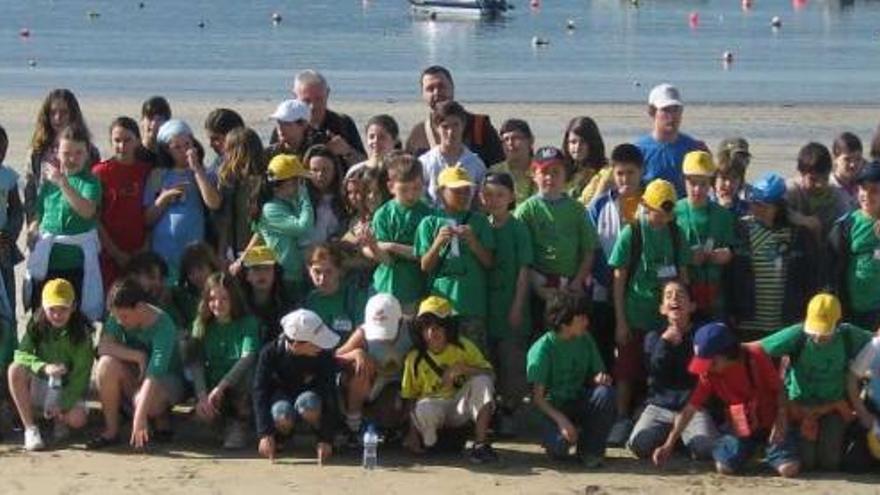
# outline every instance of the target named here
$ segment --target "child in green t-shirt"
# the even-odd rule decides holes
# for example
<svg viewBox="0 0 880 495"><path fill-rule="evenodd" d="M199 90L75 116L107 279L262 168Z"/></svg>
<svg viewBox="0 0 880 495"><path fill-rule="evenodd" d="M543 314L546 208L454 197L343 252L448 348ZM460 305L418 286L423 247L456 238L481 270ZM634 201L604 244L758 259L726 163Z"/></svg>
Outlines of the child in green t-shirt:
<svg viewBox="0 0 880 495"><path fill-rule="evenodd" d="M592 268L593 254L596 244L596 231L592 223L588 220L584 206L565 194L566 169L564 154L556 147L543 147L536 150L532 163L533 176L539 192L519 205L514 215L527 225L531 235L534 257L534 262L530 275L532 286L539 298L546 299L553 290L566 287L575 290L584 291Z"/></svg>
<svg viewBox="0 0 880 495"><path fill-rule="evenodd" d="M54 422L53 438L57 441L65 437L69 428L79 429L86 425L88 415L84 400L88 390L94 354L91 338L92 329L84 316L75 306L75 295L73 285L65 279L53 279L44 284L42 294L42 307L36 311L8 370L10 391L25 430L24 448L30 451L43 449L45 445L34 417L34 409L42 409L42 416Z"/></svg>
<svg viewBox="0 0 880 495"><path fill-rule="evenodd" d="M248 420L252 416L250 391L253 369L260 346L260 324L258 319L248 313L243 294L234 276L226 273L214 273L206 281L199 307L198 314L192 326L192 344L188 358L188 367L192 374L197 401L196 416L206 423L225 422L223 447L227 449L239 449L245 447L248 437Z"/></svg>
<svg viewBox="0 0 880 495"><path fill-rule="evenodd" d="M873 162L863 167L857 177L859 209L852 212L837 221L830 235L830 243L835 254L837 268L835 272L835 282L849 321L864 328L875 329L880 323L880 291L875 290L880 282L880 238L877 234L877 223L880 218L880 164Z"/></svg>
<svg viewBox="0 0 880 495"><path fill-rule="evenodd" d="M287 296L282 283L283 275L281 267L276 260L275 253L267 246L256 246L247 250L244 255L242 264L243 268L239 276L240 281L248 306L255 316L261 320L261 338L264 343L274 341L282 331L280 321L283 316L293 309L293 302Z"/></svg>
<svg viewBox="0 0 880 495"><path fill-rule="evenodd" d="M368 287L361 287L346 278L342 268L342 254L336 245L324 243L313 246L307 255L306 266L314 289L309 292L303 304L304 308L315 312L330 329L340 336L340 343L345 342L353 330L363 323L364 308L369 297Z"/></svg>
<svg viewBox="0 0 880 495"><path fill-rule="evenodd" d="M704 151L692 151L685 155L683 167L687 197L676 202L675 213L676 222L691 251L691 259L688 268L691 285L691 291L700 316L709 319L724 319L725 309L722 279L724 267L731 262L733 255L732 247L734 243L734 217L729 211L709 199L716 168L710 154Z"/></svg>
<svg viewBox="0 0 880 495"><path fill-rule="evenodd" d="M677 198L675 188L671 183L662 179L655 179L645 189L636 222L625 227L618 237L607 264L614 269L613 297L616 321L615 338L617 345L617 359L615 363L614 374L617 385L617 404L619 418L609 438L609 444L622 445L627 439L632 426L630 416L633 387L645 381L644 363L642 357L644 333L661 326L663 321L658 309L663 282L676 277L686 281L689 250L675 223L674 209Z"/></svg>
<svg viewBox="0 0 880 495"><path fill-rule="evenodd" d="M488 295L488 343L493 367L498 370L498 387L500 394L498 431L503 435L511 435L513 431L512 415L528 391L525 375L525 353L531 330L528 275L529 268L533 261L532 245L528 229L522 221L512 216L511 211L515 205L515 187L513 177L506 173L490 172L485 177L480 192L481 203L492 225L496 244L494 265L489 272Z"/></svg>
<svg viewBox="0 0 880 495"><path fill-rule="evenodd" d="M784 382L788 401L787 418L790 427L798 429L800 439L799 446L802 469L809 470L837 471L840 467L847 425L853 416L852 404L861 401L859 386L848 385L849 363L873 337L871 333L856 326L841 322L841 303L833 294L821 293L814 296L809 303L805 320L801 323L784 328L760 341L760 347L772 358L789 357L790 363L787 368Z"/></svg>
<svg viewBox="0 0 880 495"><path fill-rule="evenodd" d="M378 293L389 293L399 300L406 315L413 315L419 300L423 296L425 279L419 265L419 260L413 249L418 225L423 218L432 214L433 210L421 200L424 180L421 164L411 155L397 152L387 157L385 161L388 178L388 188L394 198L385 203L374 213L371 225L373 234L376 242L365 249L365 254L379 262L373 276L373 288Z"/></svg>
<svg viewBox="0 0 880 495"><path fill-rule="evenodd" d="M547 303L546 321L550 329L534 343L528 352L527 365L528 380L533 386L532 401L545 416L546 424L543 442L547 453L554 458L568 457L571 444L577 444L577 455L588 468L602 466L607 438L615 418L614 392L611 387L611 377L607 374L593 337L586 332L589 326L588 308L589 300L582 292L557 291Z"/></svg>
<svg viewBox="0 0 880 495"><path fill-rule="evenodd" d="M485 353L487 349L486 325L487 307L487 271L493 266L495 242L491 226L484 214L470 210L471 192L475 185L466 170L461 167L448 167L438 175L438 192L443 204L443 210L433 215L423 218L418 227L414 247L416 255L420 257L420 265L428 280L427 288L429 293L441 296L451 301L460 318L461 333L472 341Z"/></svg>

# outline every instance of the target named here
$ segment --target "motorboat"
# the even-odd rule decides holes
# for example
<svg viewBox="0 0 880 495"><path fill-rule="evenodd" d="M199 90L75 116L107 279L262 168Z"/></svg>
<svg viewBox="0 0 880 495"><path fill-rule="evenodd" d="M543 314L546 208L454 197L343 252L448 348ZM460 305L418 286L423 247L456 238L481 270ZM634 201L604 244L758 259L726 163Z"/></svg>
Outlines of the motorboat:
<svg viewBox="0 0 880 495"><path fill-rule="evenodd" d="M476 18L500 16L512 8L505 0L409 0L415 15L432 19L447 18Z"/></svg>

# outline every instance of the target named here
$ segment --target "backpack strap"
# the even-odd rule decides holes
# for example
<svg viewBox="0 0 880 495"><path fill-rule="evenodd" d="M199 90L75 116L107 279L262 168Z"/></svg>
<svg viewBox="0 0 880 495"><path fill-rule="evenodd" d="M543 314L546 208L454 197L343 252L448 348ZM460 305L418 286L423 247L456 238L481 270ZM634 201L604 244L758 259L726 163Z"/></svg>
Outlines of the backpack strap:
<svg viewBox="0 0 880 495"><path fill-rule="evenodd" d="M474 114L473 126L472 139L473 144L477 146L481 146L485 144L485 132L487 116L479 114Z"/></svg>
<svg viewBox="0 0 880 495"><path fill-rule="evenodd" d="M419 350L417 357L415 361L415 369L418 369L418 365L420 361L424 361L428 366L436 375L436 376L442 380L444 374L444 370L438 364L430 355L426 350Z"/></svg>
<svg viewBox="0 0 880 495"><path fill-rule="evenodd" d="M643 235L640 220L630 224L632 231L630 254L627 264L627 275L624 286L628 287L630 280L638 266L641 258L643 245Z"/></svg>

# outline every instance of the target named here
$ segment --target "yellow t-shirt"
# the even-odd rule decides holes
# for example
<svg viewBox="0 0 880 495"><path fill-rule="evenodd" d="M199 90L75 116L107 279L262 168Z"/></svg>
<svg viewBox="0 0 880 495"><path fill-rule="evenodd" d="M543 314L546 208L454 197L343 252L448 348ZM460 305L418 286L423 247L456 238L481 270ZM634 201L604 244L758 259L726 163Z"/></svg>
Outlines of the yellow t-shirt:
<svg viewBox="0 0 880 495"><path fill-rule="evenodd" d="M611 188L613 184L612 169L611 165L606 165L591 177L589 181L580 194L580 201L584 206L588 206L593 199Z"/></svg>
<svg viewBox="0 0 880 495"><path fill-rule="evenodd" d="M537 187L532 177L530 169L523 171L512 169L506 161L500 162L490 167L489 172L505 173L510 174L514 180L516 203L520 204L537 192Z"/></svg>
<svg viewBox="0 0 880 495"><path fill-rule="evenodd" d="M407 355L405 361L401 387L401 397L405 399L444 398L452 398L458 390L453 386L447 388L443 387L442 376L433 370L424 357L416 361L419 355L419 350L412 350ZM473 367L482 368L490 371L492 367L479 350L471 341L463 337L459 337L460 346L452 343L448 344L444 350L437 355L427 350L427 353L442 370L457 364L462 364Z"/></svg>

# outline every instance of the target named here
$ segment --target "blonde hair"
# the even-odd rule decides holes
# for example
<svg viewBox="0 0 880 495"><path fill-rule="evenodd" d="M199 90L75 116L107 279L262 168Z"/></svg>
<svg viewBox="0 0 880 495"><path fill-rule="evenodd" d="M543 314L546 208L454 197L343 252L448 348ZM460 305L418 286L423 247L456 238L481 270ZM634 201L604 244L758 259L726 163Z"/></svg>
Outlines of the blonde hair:
<svg viewBox="0 0 880 495"><path fill-rule="evenodd" d="M225 140L226 155L219 174L220 185L228 186L233 185L239 180L247 176L262 177L266 171L266 162L262 142L259 136L252 128L238 127L228 133Z"/></svg>

